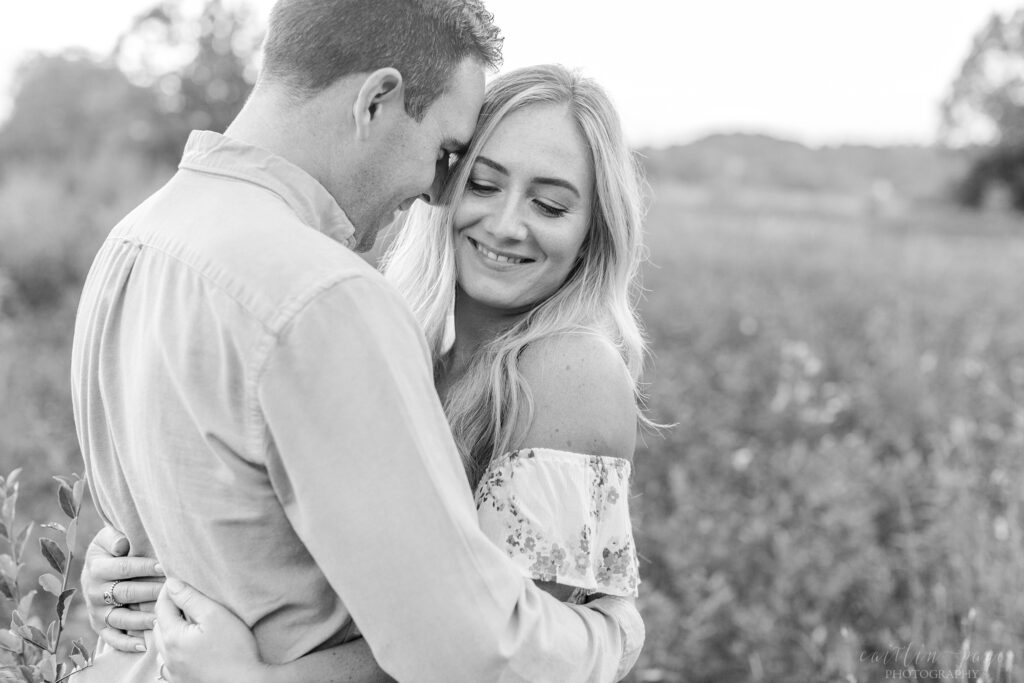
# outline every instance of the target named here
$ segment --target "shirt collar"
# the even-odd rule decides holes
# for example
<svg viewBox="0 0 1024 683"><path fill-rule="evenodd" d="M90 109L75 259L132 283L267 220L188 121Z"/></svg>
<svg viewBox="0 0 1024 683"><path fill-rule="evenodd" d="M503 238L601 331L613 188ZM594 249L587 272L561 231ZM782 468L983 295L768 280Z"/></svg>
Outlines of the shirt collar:
<svg viewBox="0 0 1024 683"><path fill-rule="evenodd" d="M256 184L278 195L298 216L304 223L350 248L355 246L354 228L344 212L326 189L307 172L283 158L263 149L211 131L194 130L189 136L179 168L235 178Z"/></svg>

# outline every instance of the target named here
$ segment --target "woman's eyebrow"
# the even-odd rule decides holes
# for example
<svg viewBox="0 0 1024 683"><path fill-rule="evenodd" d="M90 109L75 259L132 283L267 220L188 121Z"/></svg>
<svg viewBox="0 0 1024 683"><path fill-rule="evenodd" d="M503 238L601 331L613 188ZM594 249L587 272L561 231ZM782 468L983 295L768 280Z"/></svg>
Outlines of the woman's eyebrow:
<svg viewBox="0 0 1024 683"><path fill-rule="evenodd" d="M484 156L479 155L476 160L476 161L485 165L504 175L509 175L509 172L507 168L499 163L492 160Z"/></svg>
<svg viewBox="0 0 1024 683"><path fill-rule="evenodd" d="M543 184L561 187L571 191L578 199L581 196L579 191L570 181L559 178L535 177L530 182L537 184Z"/></svg>
<svg viewBox="0 0 1024 683"><path fill-rule="evenodd" d="M581 198L581 194L576 186L567 180L561 178L547 177L535 177L531 179L531 183L538 184L545 184L564 188L575 194L577 198ZM501 164L481 155L477 157L476 161L485 165L504 175L509 175L508 169Z"/></svg>

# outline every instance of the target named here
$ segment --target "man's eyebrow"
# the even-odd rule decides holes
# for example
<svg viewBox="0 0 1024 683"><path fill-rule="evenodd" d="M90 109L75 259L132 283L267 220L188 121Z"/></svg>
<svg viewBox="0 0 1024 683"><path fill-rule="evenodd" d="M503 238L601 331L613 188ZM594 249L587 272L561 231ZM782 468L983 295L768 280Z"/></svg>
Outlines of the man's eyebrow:
<svg viewBox="0 0 1024 683"><path fill-rule="evenodd" d="M549 177L535 177L531 179L531 183L540 184L544 184L561 187L570 191L580 198L581 194L578 188L573 184L567 180L561 178ZM505 166L482 155L477 157L476 161L485 165L504 175L509 175L509 171Z"/></svg>

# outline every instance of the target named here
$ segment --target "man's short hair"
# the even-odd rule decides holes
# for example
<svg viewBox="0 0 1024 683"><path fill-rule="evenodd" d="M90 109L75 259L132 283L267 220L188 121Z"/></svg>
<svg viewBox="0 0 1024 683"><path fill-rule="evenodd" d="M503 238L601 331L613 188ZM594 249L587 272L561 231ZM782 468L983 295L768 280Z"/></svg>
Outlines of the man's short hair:
<svg viewBox="0 0 1024 683"><path fill-rule="evenodd" d="M480 0L278 0L272 10L265 42L262 79L284 85L297 97L303 99L313 96L346 75L373 71L380 68L393 67L403 75L405 90L404 110L415 119L420 121L429 107L444 91L455 69L466 57L475 58L485 67L496 68L501 62L502 39L493 19Z"/></svg>

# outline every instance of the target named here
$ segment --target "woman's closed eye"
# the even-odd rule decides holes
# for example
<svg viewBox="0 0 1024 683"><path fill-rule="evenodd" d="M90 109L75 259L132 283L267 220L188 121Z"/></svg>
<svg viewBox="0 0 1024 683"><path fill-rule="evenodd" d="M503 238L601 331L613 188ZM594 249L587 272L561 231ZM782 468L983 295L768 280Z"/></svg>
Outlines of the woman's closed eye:
<svg viewBox="0 0 1024 683"><path fill-rule="evenodd" d="M567 214L569 210L562 206L551 201L534 197L531 202L539 213L544 216L550 218L560 218ZM467 180L467 190L480 197L489 197L494 195L502 190L499 186L486 182L471 178Z"/></svg>
<svg viewBox="0 0 1024 683"><path fill-rule="evenodd" d="M533 202L541 214L553 218L562 218L568 211L568 209L553 204L539 199L534 199Z"/></svg>
<svg viewBox="0 0 1024 683"><path fill-rule="evenodd" d="M479 196L489 196L499 191L499 187L471 179L467 180L467 187L470 191Z"/></svg>

